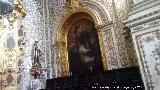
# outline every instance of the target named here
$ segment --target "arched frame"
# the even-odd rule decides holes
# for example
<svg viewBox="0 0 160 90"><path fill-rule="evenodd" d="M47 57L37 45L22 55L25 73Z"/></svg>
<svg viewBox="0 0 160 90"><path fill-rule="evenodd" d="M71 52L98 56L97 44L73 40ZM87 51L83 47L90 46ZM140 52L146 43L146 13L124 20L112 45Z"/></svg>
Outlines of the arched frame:
<svg viewBox="0 0 160 90"><path fill-rule="evenodd" d="M78 8L77 8L73 11L71 11L67 12L66 16L63 19L59 27L59 31L57 31L56 36L56 43L55 41L58 51L57 61L59 65L60 63L60 68L58 70L58 74L59 72L61 77L66 76L70 76L71 74L69 68L68 54L67 45L67 37L71 24L67 22L71 16L73 14L81 12L87 13L91 18L87 17L83 16L85 17L78 17L81 18L86 18L92 20L95 24L96 29L97 31L99 42L101 54L103 66L104 70L108 70L107 59L105 52L103 41L102 30L101 32L100 28L102 25L103 24L101 19L98 13L91 9L87 7L82 6L84 7L79 6ZM72 21L73 24L75 20L76 22L76 19Z"/></svg>

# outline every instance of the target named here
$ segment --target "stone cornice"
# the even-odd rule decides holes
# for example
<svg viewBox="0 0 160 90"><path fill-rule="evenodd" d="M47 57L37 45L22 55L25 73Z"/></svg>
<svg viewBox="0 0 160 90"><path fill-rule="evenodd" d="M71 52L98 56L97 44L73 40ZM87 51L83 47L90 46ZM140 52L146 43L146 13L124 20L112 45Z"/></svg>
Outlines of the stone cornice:
<svg viewBox="0 0 160 90"><path fill-rule="evenodd" d="M141 6L141 4L143 4L147 1L145 0L142 1L137 3L133 3L132 8L134 9L136 7Z"/></svg>
<svg viewBox="0 0 160 90"><path fill-rule="evenodd" d="M143 21L142 22L138 22L131 25L126 25L131 28L132 27L134 27L148 22L155 20L160 19L160 16L157 16Z"/></svg>
<svg viewBox="0 0 160 90"><path fill-rule="evenodd" d="M158 20L155 20L142 24L131 28L131 32L133 33L145 30L149 28L152 28L160 25L160 19L156 19Z"/></svg>
<svg viewBox="0 0 160 90"><path fill-rule="evenodd" d="M101 28L108 27L112 25L113 23L113 21L110 21L106 23L99 28Z"/></svg>
<svg viewBox="0 0 160 90"><path fill-rule="evenodd" d="M160 19L160 15L156 15L160 13L160 10L156 11L155 11L151 13L144 15L134 19L125 21L123 23L129 27L134 27L134 26L142 24L153 20ZM143 21L141 20L144 19ZM150 16L151 18L149 18ZM156 16L153 16L154 15ZM151 17L151 16L152 16L153 17Z"/></svg>
<svg viewBox="0 0 160 90"><path fill-rule="evenodd" d="M132 15L140 12L148 9L156 6L160 5L160 1L158 0L149 0L147 1L139 3L141 4L135 5L133 6L131 10L132 12L129 13L129 17L130 16Z"/></svg>

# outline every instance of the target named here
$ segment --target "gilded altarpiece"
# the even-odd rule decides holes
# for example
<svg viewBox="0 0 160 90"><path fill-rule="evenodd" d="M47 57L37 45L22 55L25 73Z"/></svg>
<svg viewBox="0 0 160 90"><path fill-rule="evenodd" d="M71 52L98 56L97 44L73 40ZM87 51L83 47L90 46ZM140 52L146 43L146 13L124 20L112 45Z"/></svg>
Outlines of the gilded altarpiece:
<svg viewBox="0 0 160 90"><path fill-rule="evenodd" d="M57 41L56 41L58 48L57 46L58 50L58 60L61 60L57 63L60 65L60 68L58 69L60 74L62 75L60 76L66 76L71 75L71 71L69 69L68 53L69 51L68 52L70 45L68 43L67 39L70 40L72 40L67 38L67 34L68 34L70 29L68 28L71 27L72 24L75 23L76 20L86 19L86 20L88 19L93 21L93 19L89 14L82 12L76 12L78 13L73 13L67 20L64 24L62 29L57 33L57 39L56 37ZM104 48L103 44L104 46L102 39L103 41L102 35L100 29L100 27L97 27L94 32L96 31L98 35L100 48L99 50L101 50L101 54L102 58L101 62L103 62L103 67L106 71L108 69L107 62L107 58L106 58L104 49L102 48ZM73 18L75 18L75 16L79 16L78 18L74 20ZM99 25L94 25L97 26ZM79 32L78 30L77 32Z"/></svg>
<svg viewBox="0 0 160 90"><path fill-rule="evenodd" d="M63 22L61 23L59 23L59 28L62 28L62 26L67 18L65 17L69 17L69 16L72 12L76 12L80 11L89 12L87 11L95 12L95 16L97 16L92 18L95 18L99 22L97 26L98 26L98 31L100 31L102 35L101 37L103 38L102 41L105 48L105 57L106 57L108 61L104 61L110 64L106 67L109 69L121 68L131 66L137 65L136 61L137 61L136 57L134 53L134 50L131 43L132 43L132 40L125 40L123 33L126 31L123 28L122 21L126 19L128 10L129 10L129 4L131 4L127 1L122 0L121 4L117 1L113 2L113 0L110 0L106 2L102 1L96 2L98 1L91 1L79 0L79 6L77 8L75 5L75 9L70 8L68 8L73 10L67 10L66 14L64 13L63 12L64 16L61 21ZM60 72L63 72L63 70L61 70L61 66L60 64L62 57L62 56L67 57L64 55L68 55L67 53L61 54L63 55L56 53L59 55L55 55L56 63L57 72L57 76L61 76ZM63 50L59 48L62 46L67 47L67 43L65 42L66 36L63 40L59 41L55 41L55 46L59 46L55 49L59 52L61 52ZM60 35L66 34L59 31L58 30L57 34L58 37L62 36ZM104 8L102 7L104 4L108 11L104 10ZM63 27L63 29L67 30L67 27ZM91 16L94 16L94 14L91 14ZM114 22L110 22L110 20L112 21ZM107 23L111 23L110 25ZM107 33L105 32L109 32L109 34ZM78 0L76 0L77 1L78 3ZM59 49L60 51L57 50ZM60 36L58 36L59 34ZM64 40L64 42L62 41ZM65 49L64 51L66 51ZM96 7L98 8L95 8ZM62 45L59 45L60 44Z"/></svg>

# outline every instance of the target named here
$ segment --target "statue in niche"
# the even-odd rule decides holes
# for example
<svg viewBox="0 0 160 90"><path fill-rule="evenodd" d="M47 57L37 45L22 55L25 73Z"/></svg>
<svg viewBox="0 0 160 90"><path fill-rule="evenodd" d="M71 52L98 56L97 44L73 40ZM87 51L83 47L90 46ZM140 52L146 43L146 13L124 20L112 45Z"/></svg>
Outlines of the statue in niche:
<svg viewBox="0 0 160 90"><path fill-rule="evenodd" d="M35 41L35 42L33 46L33 52L32 50L33 54L33 65L40 65L40 64L39 60L41 51L38 49L38 41Z"/></svg>
<svg viewBox="0 0 160 90"><path fill-rule="evenodd" d="M33 65L31 71L31 76L32 74L34 79L40 78L39 77L41 73L41 68L42 68L40 63L39 60L41 51L38 49L38 41L35 41L34 45L33 46L32 53Z"/></svg>
<svg viewBox="0 0 160 90"><path fill-rule="evenodd" d="M33 58L32 56L33 61L33 65L31 69L31 74L33 77L33 79L38 79L43 80L45 77L44 76L47 69L48 68L44 68L42 62L39 61L43 59L39 59L42 58L43 53L42 53L40 49L39 51L38 45L38 41L35 41L34 46L33 44L32 54Z"/></svg>

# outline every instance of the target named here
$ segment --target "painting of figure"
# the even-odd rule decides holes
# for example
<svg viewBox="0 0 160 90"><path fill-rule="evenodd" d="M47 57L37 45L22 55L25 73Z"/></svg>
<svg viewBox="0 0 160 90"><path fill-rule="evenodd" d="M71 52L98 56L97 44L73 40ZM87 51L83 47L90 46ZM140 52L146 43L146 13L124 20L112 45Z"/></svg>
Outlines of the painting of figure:
<svg viewBox="0 0 160 90"><path fill-rule="evenodd" d="M68 34L68 41L67 39L68 45L68 52L70 65L70 69L73 75L81 74L94 73L101 72L103 70L102 65L102 63L99 43L98 38L98 36L93 22L87 19L82 19L78 21L71 27L71 28Z"/></svg>

